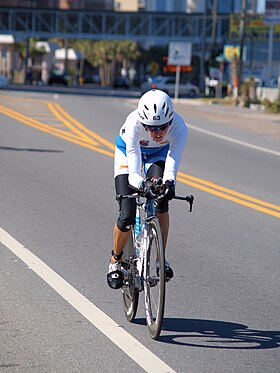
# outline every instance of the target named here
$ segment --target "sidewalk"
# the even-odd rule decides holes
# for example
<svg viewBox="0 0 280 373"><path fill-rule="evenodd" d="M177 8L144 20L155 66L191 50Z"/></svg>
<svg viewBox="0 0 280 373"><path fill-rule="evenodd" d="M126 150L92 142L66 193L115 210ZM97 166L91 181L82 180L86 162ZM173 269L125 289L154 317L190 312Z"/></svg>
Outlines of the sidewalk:
<svg viewBox="0 0 280 373"><path fill-rule="evenodd" d="M276 114L272 114L255 111L245 108L218 104L210 105L199 99L181 99L175 103L175 109L186 115L195 116L205 120L206 119L227 125L230 125L236 127L271 136L275 136L280 138L280 113Z"/></svg>

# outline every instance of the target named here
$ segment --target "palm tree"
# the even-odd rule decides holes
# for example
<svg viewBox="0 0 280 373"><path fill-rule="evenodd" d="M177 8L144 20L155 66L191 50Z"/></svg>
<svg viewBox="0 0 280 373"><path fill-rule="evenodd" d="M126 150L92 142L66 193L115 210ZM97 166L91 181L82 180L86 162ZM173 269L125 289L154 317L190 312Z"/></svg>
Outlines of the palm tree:
<svg viewBox="0 0 280 373"><path fill-rule="evenodd" d="M76 48L84 54L90 63L91 63L95 66L99 66L101 85L111 85L115 77L117 66L119 64L123 67L128 67L131 62L136 60L140 55L137 43L132 41L116 41L104 40L95 42L90 40L76 40L71 43L72 47Z"/></svg>

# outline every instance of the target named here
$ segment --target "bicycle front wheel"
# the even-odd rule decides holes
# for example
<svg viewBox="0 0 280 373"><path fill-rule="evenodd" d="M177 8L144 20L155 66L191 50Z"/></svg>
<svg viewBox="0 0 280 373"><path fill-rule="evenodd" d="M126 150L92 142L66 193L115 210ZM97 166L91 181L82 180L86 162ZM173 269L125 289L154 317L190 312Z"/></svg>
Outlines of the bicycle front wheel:
<svg viewBox="0 0 280 373"><path fill-rule="evenodd" d="M123 251L123 261L122 265L126 271L126 275L124 279L124 284L122 288L123 301L123 305L126 318L128 321L132 322L135 318L138 306L139 294L139 290L135 288L136 265L134 259L134 247L133 232L131 229L130 237L126 246Z"/></svg>
<svg viewBox="0 0 280 373"><path fill-rule="evenodd" d="M165 296L165 270L164 265L165 261L164 254L164 249L162 235L160 225L158 220L156 217L149 221L148 240L148 247L145 260L145 273L144 283L145 301L145 307L147 324L150 334L153 339L157 339L161 331L162 323L164 314Z"/></svg>

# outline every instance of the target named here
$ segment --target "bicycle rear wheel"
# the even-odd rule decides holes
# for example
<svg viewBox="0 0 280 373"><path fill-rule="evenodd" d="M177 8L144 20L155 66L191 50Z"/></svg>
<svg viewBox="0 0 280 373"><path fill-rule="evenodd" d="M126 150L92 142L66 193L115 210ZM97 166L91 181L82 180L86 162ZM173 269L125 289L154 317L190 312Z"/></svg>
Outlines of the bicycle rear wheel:
<svg viewBox="0 0 280 373"><path fill-rule="evenodd" d="M165 296L165 271L164 264L165 260L164 255L164 251L162 235L158 219L156 217L149 221L149 230L148 232L149 244L145 260L145 273L146 275L144 281L145 303L146 316L147 324L150 334L153 339L157 339L161 331L162 323L164 314Z"/></svg>
<svg viewBox="0 0 280 373"><path fill-rule="evenodd" d="M135 288L135 284L136 266L134 260L134 247L133 232L131 229L130 237L126 246L123 251L123 266L127 273L124 277L124 284L122 288L123 300L123 304L125 315L128 321L132 322L135 318L138 306L139 295L139 291Z"/></svg>

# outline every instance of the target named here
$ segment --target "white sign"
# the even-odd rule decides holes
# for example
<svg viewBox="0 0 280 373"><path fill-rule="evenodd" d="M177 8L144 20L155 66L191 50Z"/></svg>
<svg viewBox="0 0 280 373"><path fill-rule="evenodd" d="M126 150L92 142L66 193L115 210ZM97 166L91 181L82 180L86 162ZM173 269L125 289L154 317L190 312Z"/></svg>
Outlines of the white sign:
<svg viewBox="0 0 280 373"><path fill-rule="evenodd" d="M280 24L280 0L266 0L266 5L264 19L264 23L269 24Z"/></svg>
<svg viewBox="0 0 280 373"><path fill-rule="evenodd" d="M192 50L192 44L188 42L170 42L169 44L168 57L168 63L169 65L190 66L191 64Z"/></svg>

